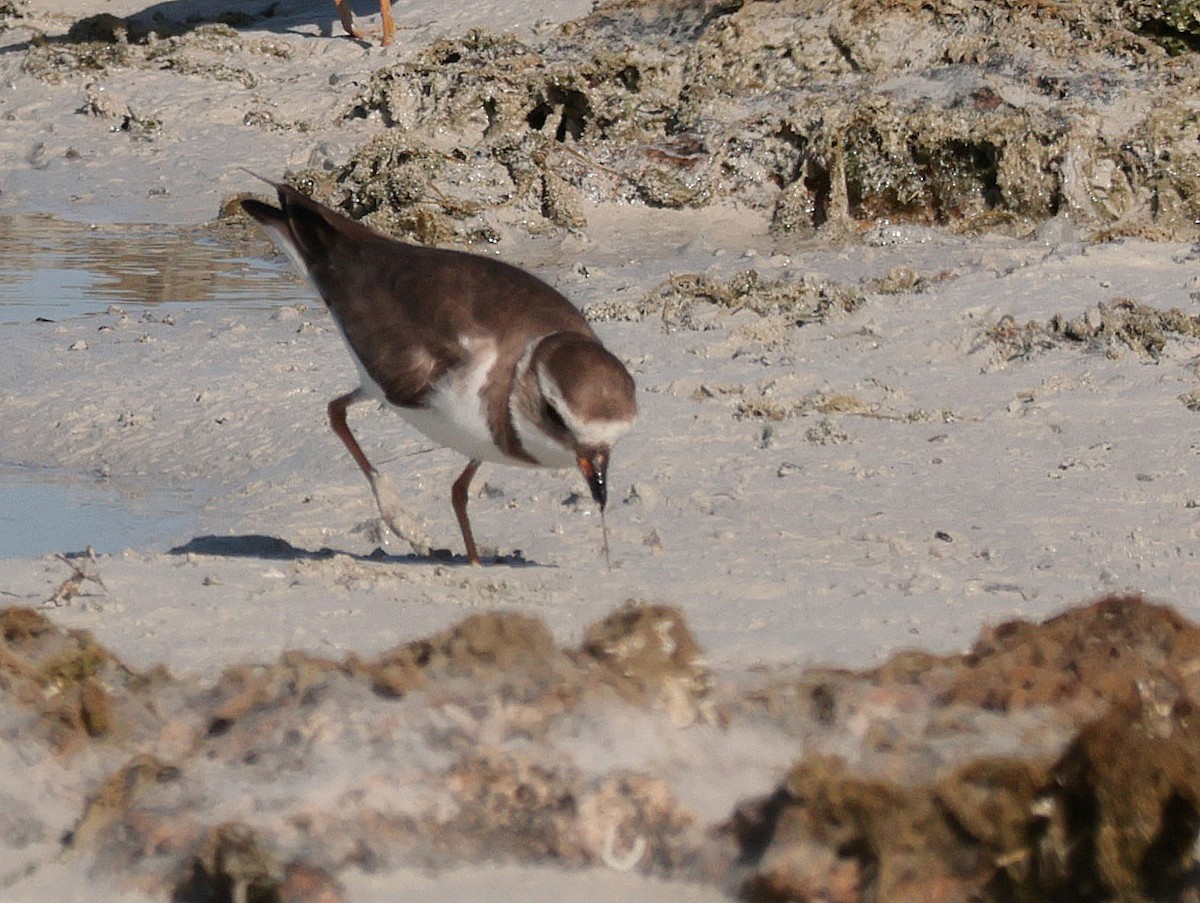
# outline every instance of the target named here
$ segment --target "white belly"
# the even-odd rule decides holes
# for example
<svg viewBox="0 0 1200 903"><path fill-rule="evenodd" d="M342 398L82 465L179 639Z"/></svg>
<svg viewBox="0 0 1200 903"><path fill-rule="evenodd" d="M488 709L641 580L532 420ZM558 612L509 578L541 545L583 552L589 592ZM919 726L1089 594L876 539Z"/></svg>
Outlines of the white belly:
<svg viewBox="0 0 1200 903"><path fill-rule="evenodd" d="M486 347L473 346L473 366L444 376L426 397L426 406L421 408L402 407L388 402L384 390L369 374L351 350L360 377L360 389L364 398L377 401L396 413L434 443L452 449L469 458L485 462L532 467L569 467L575 464L573 453L549 439L516 412L512 410L519 439L537 463L507 456L496 443L490 429L481 391L499 356L491 343Z"/></svg>
<svg viewBox="0 0 1200 903"><path fill-rule="evenodd" d="M483 409L482 401L477 395L467 398L447 392L436 391L430 395L428 407L417 409L387 405L429 439L438 444L453 449L471 459L494 463L513 464L525 463L505 456L493 440Z"/></svg>
<svg viewBox="0 0 1200 903"><path fill-rule="evenodd" d="M363 369L359 367L362 388L366 396L380 400L433 442L452 449L469 458L487 462L510 464L522 463L504 455L492 437L481 391L498 357L494 348L477 349L472 367L449 374L437 383L426 398L427 405L422 408L400 407L387 402L383 390Z"/></svg>

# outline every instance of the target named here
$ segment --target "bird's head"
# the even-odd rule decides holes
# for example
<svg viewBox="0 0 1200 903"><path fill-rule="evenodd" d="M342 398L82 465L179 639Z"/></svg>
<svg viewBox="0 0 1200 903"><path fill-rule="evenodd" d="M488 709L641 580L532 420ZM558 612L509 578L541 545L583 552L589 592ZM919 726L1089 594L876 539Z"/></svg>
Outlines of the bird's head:
<svg viewBox="0 0 1200 903"><path fill-rule="evenodd" d="M578 467L588 484L592 497L603 511L607 498L607 471L612 447L631 428L638 414L634 381L622 363L591 336L566 332L542 337L530 351L524 373L517 374L522 390L515 420L522 443L539 464Z"/></svg>

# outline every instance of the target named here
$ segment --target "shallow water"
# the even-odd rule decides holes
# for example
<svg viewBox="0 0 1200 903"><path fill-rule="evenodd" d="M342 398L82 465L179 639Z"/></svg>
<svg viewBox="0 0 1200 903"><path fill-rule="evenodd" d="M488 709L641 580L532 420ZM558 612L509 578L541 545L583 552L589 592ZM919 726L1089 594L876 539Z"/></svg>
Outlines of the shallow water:
<svg viewBox="0 0 1200 903"><path fill-rule="evenodd" d="M81 552L90 547L99 553L115 553L127 548L166 548L188 534L195 520L185 494L149 493L133 499L104 484L87 484L24 468L0 465L0 558L36 557L47 554Z"/></svg>
<svg viewBox="0 0 1200 903"><path fill-rule="evenodd" d="M91 226L40 215L1 215L0 220L0 323L25 322L39 318L57 320L103 312L109 305L158 307L199 303L257 307L286 303L295 299L295 283L280 277L282 266L265 258L251 256L248 246L218 238L195 229L175 229L159 226Z"/></svg>
<svg viewBox="0 0 1200 903"><path fill-rule="evenodd" d="M90 226L37 215L0 215L0 326L39 319L62 320L98 314L114 304L127 309L150 305L165 313L174 308L214 305L238 309L272 307L297 301L297 285L281 262L254 256L252 247L199 232L155 226ZM189 538L196 519L186 495L146 492L133 496L83 475L18 466L0 459L0 558L29 557L48 553L80 551L89 546L102 553L129 548L165 548Z"/></svg>

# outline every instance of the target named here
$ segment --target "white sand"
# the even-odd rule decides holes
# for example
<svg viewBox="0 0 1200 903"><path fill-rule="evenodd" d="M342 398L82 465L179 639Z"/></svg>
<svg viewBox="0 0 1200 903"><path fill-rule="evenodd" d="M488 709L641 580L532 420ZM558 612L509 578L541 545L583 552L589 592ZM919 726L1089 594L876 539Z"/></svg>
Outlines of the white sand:
<svg viewBox="0 0 1200 903"><path fill-rule="evenodd" d="M628 597L679 605L715 663L740 665L769 662L866 664L912 644L944 652L962 649L985 622L1046 615L1101 593L1128 588L1192 609L1187 587L1196 574L1194 414L1177 397L1194 386L1193 344L1173 340L1159 362L1062 347L1002 366L980 330L1006 312L1023 321L1056 310L1072 316L1117 295L1188 308L1191 277L1184 246L1135 242L1059 249L933 238L853 252L818 247L761 257L712 250L706 239L664 248L664 260L621 259L600 238L546 274L584 304L648 290L671 269L875 275L903 260L923 273L946 267L956 276L919 295L881 296L852 315L757 341L754 315L719 315L708 332L667 332L656 322L600 325L606 340L631 362L642 391L643 421L613 457L612 574L599 557L599 526L591 505L563 502L585 490L576 474L485 467L471 508L478 536L506 551L519 547L536 567L468 568L438 563L361 561L379 545L369 488L325 423L325 401L352 385L353 369L323 308L221 313L199 306L177 314L173 325L110 314L95 319L4 327L1 367L6 390L0 460L50 464L134 494L140 486L176 492L195 509L197 536L274 537L302 550L344 553L325 559L189 556L134 550L98 562L104 584L57 612L64 624L87 627L139 667L166 660L179 672L210 671L228 661L271 658L285 647L371 652L442 627L483 606L535 612L565 640ZM459 549L447 489L463 463L455 453L430 447L396 418L364 409L353 418L367 450L391 474L437 544ZM773 423L734 419L736 401L762 395L783 407L820 394L849 396L870 407L863 413L812 413ZM6 600L37 606L69 573L61 561L0 561ZM644 240L665 234L642 222Z"/></svg>

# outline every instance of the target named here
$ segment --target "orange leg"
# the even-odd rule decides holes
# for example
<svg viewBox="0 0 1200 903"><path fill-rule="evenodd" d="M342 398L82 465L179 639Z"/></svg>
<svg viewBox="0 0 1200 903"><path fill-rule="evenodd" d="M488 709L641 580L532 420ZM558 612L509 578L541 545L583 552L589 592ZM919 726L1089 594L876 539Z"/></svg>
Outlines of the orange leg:
<svg viewBox="0 0 1200 903"><path fill-rule="evenodd" d="M348 407L363 398L361 387L331 401L328 406L329 419L333 430L347 448L370 483L382 516L393 533L412 542L412 530L405 530L398 518L401 514L400 501L390 480L376 470L367 458L349 428L346 417ZM452 503L465 544L468 559L471 564L477 565L481 564L477 551L467 513L469 483L482 463L477 460L471 460L452 486ZM418 554L428 554L427 548ZM425 542L422 534L421 543Z"/></svg>
<svg viewBox="0 0 1200 903"><path fill-rule="evenodd" d="M350 6L350 0L335 0L336 5L342 25L347 34L358 39L362 37L360 33L356 31L353 22L353 15Z"/></svg>
<svg viewBox="0 0 1200 903"><path fill-rule="evenodd" d="M481 461L472 459L452 486L452 503L465 544L468 559L471 564L477 565L481 564L476 548L467 513L468 493L469 485L473 477L481 465Z"/></svg>
<svg viewBox="0 0 1200 903"><path fill-rule="evenodd" d="M382 518L389 528L396 536L409 542L418 554L427 555L429 551L428 541L420 530L419 526L405 510L390 478L375 469L366 457L349 428L346 419L346 411L349 406L362 398L361 388L331 401L328 409L331 426L350 452L369 482Z"/></svg>
<svg viewBox="0 0 1200 903"><path fill-rule="evenodd" d="M354 27L351 0L335 0L341 22L347 34L357 39L363 39L364 35ZM391 6L391 0L380 0L382 29L382 44L389 45L392 41L395 29Z"/></svg>
<svg viewBox="0 0 1200 903"><path fill-rule="evenodd" d="M328 413L331 425L336 435L341 439L368 480L373 480L378 473L366 457L359 444L348 427L346 416L348 406L362 399L361 389L357 389L331 401L328 406Z"/></svg>
<svg viewBox="0 0 1200 903"><path fill-rule="evenodd" d="M395 29L391 6L391 0L380 0L381 7L382 35L381 43L384 45L390 45L393 38Z"/></svg>

